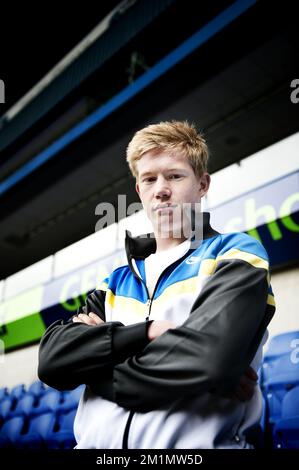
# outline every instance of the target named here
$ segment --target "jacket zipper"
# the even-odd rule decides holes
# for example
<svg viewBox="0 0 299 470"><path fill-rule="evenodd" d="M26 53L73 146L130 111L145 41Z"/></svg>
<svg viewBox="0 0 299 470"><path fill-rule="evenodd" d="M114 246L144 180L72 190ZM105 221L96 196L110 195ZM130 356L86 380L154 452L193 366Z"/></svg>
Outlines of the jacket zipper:
<svg viewBox="0 0 299 470"><path fill-rule="evenodd" d="M172 263L164 269L158 278L157 282L156 282L154 290L151 297L149 296L149 292L146 284L142 278L137 274L132 264L131 265L130 267L135 277L136 277L142 282L145 287L148 296L147 305L149 309L148 312L148 316L146 317L146 321L149 321L153 299L159 283L162 276L166 270L174 264L182 261L189 256L190 248L182 257ZM133 417L135 413L135 411L130 410L129 415L125 428L123 437L122 448L128 450L128 441L130 428Z"/></svg>

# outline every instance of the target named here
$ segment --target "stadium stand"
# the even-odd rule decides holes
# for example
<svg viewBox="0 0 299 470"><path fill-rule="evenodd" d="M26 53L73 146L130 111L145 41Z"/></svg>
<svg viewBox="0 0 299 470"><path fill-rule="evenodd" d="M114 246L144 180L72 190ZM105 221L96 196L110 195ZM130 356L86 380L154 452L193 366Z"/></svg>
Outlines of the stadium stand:
<svg viewBox="0 0 299 470"><path fill-rule="evenodd" d="M49 387L47 388L44 383L38 380L29 385L28 392L36 397L40 397L42 395L48 390L51 388Z"/></svg>
<svg viewBox="0 0 299 470"><path fill-rule="evenodd" d="M281 410L281 418L275 424L273 432L273 442L275 448L284 448L299 449L299 386L298 386L291 389L284 397Z"/></svg>
<svg viewBox="0 0 299 470"><path fill-rule="evenodd" d="M297 358L295 347L298 341L299 335L298 330L274 336L269 343L269 347L264 357L260 375L260 384L264 399L264 417L265 421L264 432L264 439L265 447L276 448L298 448L299 444L299 358Z"/></svg>
<svg viewBox="0 0 299 470"><path fill-rule="evenodd" d="M0 422L3 423L7 418L13 410L14 406L14 401L12 397L8 396L9 397L5 397L0 403Z"/></svg>
<svg viewBox="0 0 299 470"><path fill-rule="evenodd" d="M9 390L8 388L1 389L0 402L0 448L18 448L41 449L45 448L54 449L73 449L76 443L74 438L73 429L74 418L81 394L85 386L81 386L71 391L58 392L39 381L36 381L29 386L27 391L23 383Z"/></svg>
<svg viewBox="0 0 299 470"><path fill-rule="evenodd" d="M7 420L3 425L0 431L0 448L5 448L16 447L16 443L17 443L21 435L22 430L24 426L24 418L20 417L16 417Z"/></svg>
<svg viewBox="0 0 299 470"><path fill-rule="evenodd" d="M0 388L0 401L1 401L6 397L8 396L8 391L7 387L2 387L4 388Z"/></svg>
<svg viewBox="0 0 299 470"><path fill-rule="evenodd" d="M290 331L292 332L283 333L272 337L267 350L264 355L264 366L275 359L276 359L285 354L291 354L293 350L294 346L293 347L294 342L299 341L299 331Z"/></svg>

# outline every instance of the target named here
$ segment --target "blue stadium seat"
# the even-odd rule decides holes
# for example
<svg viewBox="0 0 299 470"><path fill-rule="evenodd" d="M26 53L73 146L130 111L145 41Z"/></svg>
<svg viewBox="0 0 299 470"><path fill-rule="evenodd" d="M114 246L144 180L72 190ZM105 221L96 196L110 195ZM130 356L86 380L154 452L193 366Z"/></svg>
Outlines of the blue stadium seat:
<svg viewBox="0 0 299 470"><path fill-rule="evenodd" d="M35 408L36 399L33 395L29 394L25 394L22 398L19 399L14 410L9 413L9 417L22 416L27 417L33 414L34 414Z"/></svg>
<svg viewBox="0 0 299 470"><path fill-rule="evenodd" d="M268 350L264 355L261 373L262 379L262 387L276 372L277 368L276 363L281 357L285 355L289 357L294 361L299 360L299 331L291 331L293 332L284 333L280 335L275 336L271 339Z"/></svg>
<svg viewBox="0 0 299 470"><path fill-rule="evenodd" d="M258 382L261 388L262 388L263 382L263 375L262 364L257 371L258 378Z"/></svg>
<svg viewBox="0 0 299 470"><path fill-rule="evenodd" d="M281 420L275 425L273 435L274 448L291 449L299 449L299 416L285 420Z"/></svg>
<svg viewBox="0 0 299 470"><path fill-rule="evenodd" d="M20 384L18 385L17 385L10 390L10 396L15 399L18 400L26 393L26 389L24 384Z"/></svg>
<svg viewBox="0 0 299 470"><path fill-rule="evenodd" d="M19 436L16 442L16 447L21 448L38 449L43 448L47 448L47 440L48 436L54 432L56 422L56 418L54 413L47 413L31 418L27 432Z"/></svg>
<svg viewBox="0 0 299 470"><path fill-rule="evenodd" d="M5 398L7 398L9 394L8 395L8 391L7 387L3 387L5 388L0 388L0 401L4 399Z"/></svg>
<svg viewBox="0 0 299 470"><path fill-rule="evenodd" d="M299 385L288 392L286 394L283 400L281 416L281 419L277 421L274 427L273 434L273 442L275 448L294 449L299 449Z"/></svg>
<svg viewBox="0 0 299 470"><path fill-rule="evenodd" d="M290 331L292 332L283 333L275 336L271 338L268 348L264 355L264 362L269 362L281 356L281 355L291 353L295 347L299 347L299 331Z"/></svg>
<svg viewBox="0 0 299 470"><path fill-rule="evenodd" d="M266 388L267 383L271 377L272 375L272 371L274 368L274 374L275 372L275 368L277 360L281 357L276 357L276 358L270 361L263 362L260 370L261 382L260 380L262 390Z"/></svg>
<svg viewBox="0 0 299 470"><path fill-rule="evenodd" d="M51 433L47 438L47 447L51 449L73 449L76 444L73 429L74 421L76 413L76 409L74 409L66 414L64 413L60 414L58 424L55 429L55 432Z"/></svg>
<svg viewBox="0 0 299 470"><path fill-rule="evenodd" d="M282 406L283 399L288 391L299 385L299 363L292 362L290 354L285 354L271 363L270 372L264 381L263 385L264 391L267 401L269 413L269 419L270 423L274 423L281 418Z"/></svg>
<svg viewBox="0 0 299 470"><path fill-rule="evenodd" d="M22 431L24 427L24 418L20 417L15 417L6 421L3 425L0 431L0 448L7 448L14 447L19 439L21 435Z"/></svg>
<svg viewBox="0 0 299 470"><path fill-rule="evenodd" d="M295 416L299 416L299 386L292 388L289 392L288 391L284 398L282 408L282 417L285 418L289 418Z"/></svg>
<svg viewBox="0 0 299 470"><path fill-rule="evenodd" d="M67 412L74 409L77 409L79 402L81 396L85 388L85 385L81 385L75 389L71 391L64 392L64 398L63 402L59 405L59 411L66 413Z"/></svg>
<svg viewBox="0 0 299 470"><path fill-rule="evenodd" d="M0 403L0 422L2 422L6 420L6 419L14 409L15 400L13 400L9 395L7 398L3 399Z"/></svg>
<svg viewBox="0 0 299 470"><path fill-rule="evenodd" d="M262 409L262 413L260 421L260 426L263 433L264 433L266 429L267 417L267 404L266 400L264 396L262 396L262 400L263 404Z"/></svg>
<svg viewBox="0 0 299 470"><path fill-rule="evenodd" d="M42 396L47 390L47 388L45 384L39 380L37 380L30 385L28 389L28 393L30 393L35 396L38 397Z"/></svg>
<svg viewBox="0 0 299 470"><path fill-rule="evenodd" d="M38 402L34 407L32 410L31 414L34 415L44 414L45 413L52 412L52 413L57 411L63 399L62 394L56 390L54 390L41 396Z"/></svg>
<svg viewBox="0 0 299 470"><path fill-rule="evenodd" d="M290 389L299 384L299 362L293 362L291 356L288 354L282 356L274 361L271 366L270 369L271 372L268 375L268 377L264 379L263 385L265 390L274 389L283 386L286 390Z"/></svg>

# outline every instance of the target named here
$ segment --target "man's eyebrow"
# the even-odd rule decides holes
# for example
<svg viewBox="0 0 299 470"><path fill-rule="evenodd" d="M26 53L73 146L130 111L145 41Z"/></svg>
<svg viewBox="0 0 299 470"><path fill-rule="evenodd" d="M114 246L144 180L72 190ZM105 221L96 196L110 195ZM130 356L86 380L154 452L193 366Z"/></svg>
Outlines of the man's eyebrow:
<svg viewBox="0 0 299 470"><path fill-rule="evenodd" d="M182 168L171 168L169 169L165 170L167 171L172 172L176 172L174 171L179 172L184 172L184 169Z"/></svg>
<svg viewBox="0 0 299 470"><path fill-rule="evenodd" d="M165 172L184 172L184 169L180 168L170 168L165 169ZM148 171L140 174L140 177L146 177L144 176L152 175L156 173L156 170L151 170L153 171Z"/></svg>
<svg viewBox="0 0 299 470"><path fill-rule="evenodd" d="M155 172L153 171L148 171L143 173L142 174L141 172L140 177L149 176L147 175L151 175Z"/></svg>

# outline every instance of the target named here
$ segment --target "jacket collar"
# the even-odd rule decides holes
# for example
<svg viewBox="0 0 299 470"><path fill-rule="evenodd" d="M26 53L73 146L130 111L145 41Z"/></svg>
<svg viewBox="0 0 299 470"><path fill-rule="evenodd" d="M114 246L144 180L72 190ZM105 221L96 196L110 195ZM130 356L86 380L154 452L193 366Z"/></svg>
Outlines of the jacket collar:
<svg viewBox="0 0 299 470"><path fill-rule="evenodd" d="M129 265L132 258L141 259L145 258L151 254L155 253L156 249L156 242L155 238L154 233L150 233L142 235L136 237L132 237L130 231L126 230L125 245L126 252L129 263ZM219 234L219 232L215 231L210 225L210 212L203 212L203 239L210 238Z"/></svg>

